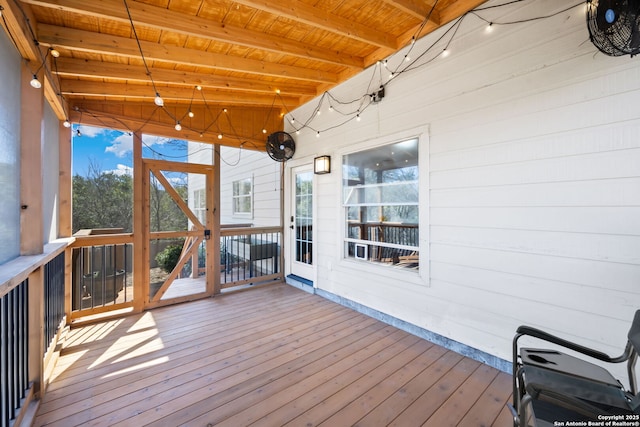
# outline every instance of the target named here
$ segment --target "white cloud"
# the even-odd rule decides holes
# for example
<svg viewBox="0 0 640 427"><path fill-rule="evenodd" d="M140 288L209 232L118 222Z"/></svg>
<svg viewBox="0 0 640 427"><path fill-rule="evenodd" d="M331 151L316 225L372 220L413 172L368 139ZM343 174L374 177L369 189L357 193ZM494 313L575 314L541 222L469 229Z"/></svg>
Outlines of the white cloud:
<svg viewBox="0 0 640 427"><path fill-rule="evenodd" d="M94 138L100 135L107 133L108 131L107 129L103 128L96 127L84 125L78 125L78 129L79 129L83 137Z"/></svg>
<svg viewBox="0 0 640 427"><path fill-rule="evenodd" d="M129 166L122 164L118 164L114 170L107 170L103 172L108 173L112 173L116 175L121 176L126 175L133 176L133 168Z"/></svg>
<svg viewBox="0 0 640 427"><path fill-rule="evenodd" d="M133 136L127 133L123 133L111 141L111 144L105 150L106 153L112 153L121 158L132 152L133 148ZM143 142L145 146L149 147L163 145L173 140L169 138L149 135L143 135Z"/></svg>
<svg viewBox="0 0 640 427"><path fill-rule="evenodd" d="M162 145L163 145L169 141L173 140L169 138L150 135L143 134L143 141L147 146Z"/></svg>
<svg viewBox="0 0 640 427"><path fill-rule="evenodd" d="M110 152L121 158L125 156L132 151L133 147L133 136L125 133L120 135L112 141L112 145L105 148L105 152L108 153Z"/></svg>

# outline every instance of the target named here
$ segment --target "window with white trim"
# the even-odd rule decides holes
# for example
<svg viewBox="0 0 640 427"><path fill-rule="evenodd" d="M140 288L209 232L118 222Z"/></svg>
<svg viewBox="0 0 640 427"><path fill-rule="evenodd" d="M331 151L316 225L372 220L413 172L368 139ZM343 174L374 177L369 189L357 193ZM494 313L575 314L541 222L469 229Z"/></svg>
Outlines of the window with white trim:
<svg viewBox="0 0 640 427"><path fill-rule="evenodd" d="M195 215L203 225L206 225L206 193L204 188L202 189L198 189L193 192L193 211Z"/></svg>
<svg viewBox="0 0 640 427"><path fill-rule="evenodd" d="M239 180L233 181L232 186L233 187L232 196L233 215L239 217L251 218L252 214L253 194L253 181L251 177Z"/></svg>
<svg viewBox="0 0 640 427"><path fill-rule="evenodd" d="M343 204L346 227L346 234L344 238L345 257L371 263L419 270L419 242L418 139L415 138L350 154L343 156Z"/></svg>

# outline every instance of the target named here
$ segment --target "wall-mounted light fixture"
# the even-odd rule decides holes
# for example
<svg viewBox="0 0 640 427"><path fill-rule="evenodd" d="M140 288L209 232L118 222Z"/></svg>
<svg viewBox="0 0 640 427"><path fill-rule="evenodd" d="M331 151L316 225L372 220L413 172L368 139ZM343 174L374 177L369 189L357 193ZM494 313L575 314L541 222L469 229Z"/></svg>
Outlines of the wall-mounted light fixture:
<svg viewBox="0 0 640 427"><path fill-rule="evenodd" d="M331 169L331 159L329 155L325 155L314 158L314 174L325 174L330 173Z"/></svg>

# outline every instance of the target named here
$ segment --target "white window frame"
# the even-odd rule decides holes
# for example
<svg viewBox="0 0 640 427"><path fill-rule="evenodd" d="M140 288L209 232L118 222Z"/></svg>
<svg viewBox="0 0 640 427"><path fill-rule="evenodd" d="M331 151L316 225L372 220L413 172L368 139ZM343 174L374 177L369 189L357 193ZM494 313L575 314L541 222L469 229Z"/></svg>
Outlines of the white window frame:
<svg viewBox="0 0 640 427"><path fill-rule="evenodd" d="M193 190L193 212L203 225L206 225L206 191L207 190L204 188Z"/></svg>
<svg viewBox="0 0 640 427"><path fill-rule="evenodd" d="M400 253L406 256L415 252L420 253L419 241L417 237L414 245L392 243L364 238L349 237L350 222L348 218L348 208L360 208L377 207L382 208L396 206L415 206L420 212L419 197L414 201L393 202L395 201L359 202L350 200L354 191L370 189L376 189L380 191L384 188L390 188L407 185L415 185L418 189L420 172L419 150L419 138L412 137L354 151L342 156L343 172L345 174L344 159L347 156L378 149L405 142L415 141L417 153L416 154L418 178L414 181L403 181L383 183L364 183L353 186L344 187L344 176L342 180L342 190L343 198L342 202L344 226L346 231L343 235L343 243L344 258L358 260L363 263L385 267L394 266L398 267L407 266L412 266L411 272L419 273L419 268L413 263L402 260L402 256L393 261ZM375 256L391 255L388 260L383 259L378 262L374 261L367 256L360 256L358 252L351 256L346 249L350 246L355 246L355 251L359 247L367 249ZM378 221L367 219L367 223L358 223L371 233L376 234L383 231L378 230L388 221L382 217ZM402 226L400 224L388 222L388 227ZM417 221L419 234L419 215Z"/></svg>
<svg viewBox="0 0 640 427"><path fill-rule="evenodd" d="M343 190L342 174L335 182L335 189L341 200L336 206L336 228L342 231L336 234L335 243L340 250L336 252L334 260L336 264L348 271L356 271L368 276L375 268L375 276L382 278L394 280L401 280L406 284L429 287L431 283L430 276L431 267L430 262L430 235L429 231L430 217L430 172L429 167L430 145L429 124L415 127L384 135L375 138L352 143L336 152L336 159L341 168L343 160L342 156L393 143L417 137L419 142L419 223L420 268L418 276L414 272L403 269L388 268L383 266L374 266L370 263L366 263L344 256L346 229L346 222L345 209L342 204Z"/></svg>
<svg viewBox="0 0 640 427"><path fill-rule="evenodd" d="M232 216L236 218L253 218L254 187L254 183L253 176L249 177L240 179L232 181L231 197L232 211ZM248 198L249 202L249 211L236 211L236 201L242 198ZM235 194L236 184L242 183L248 181L249 183L249 194ZM239 188L243 188L242 184Z"/></svg>

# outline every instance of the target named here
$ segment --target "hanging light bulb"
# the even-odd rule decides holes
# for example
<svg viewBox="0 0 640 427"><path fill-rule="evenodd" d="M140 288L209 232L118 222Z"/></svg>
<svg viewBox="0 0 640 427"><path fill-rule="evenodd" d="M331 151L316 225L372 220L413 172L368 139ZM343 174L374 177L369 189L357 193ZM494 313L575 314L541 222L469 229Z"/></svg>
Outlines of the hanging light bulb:
<svg viewBox="0 0 640 427"><path fill-rule="evenodd" d="M486 28L485 27L485 32L488 33L494 32L493 31L493 22L490 22Z"/></svg>
<svg viewBox="0 0 640 427"><path fill-rule="evenodd" d="M291 119L291 124L295 124L295 119L293 116Z"/></svg>
<svg viewBox="0 0 640 427"><path fill-rule="evenodd" d="M412 45L415 44L416 40L415 36L412 36L411 43Z"/></svg>
<svg viewBox="0 0 640 427"><path fill-rule="evenodd" d="M406 62L409 62L411 59L409 55L405 55L404 59L405 59Z"/></svg>
<svg viewBox="0 0 640 427"><path fill-rule="evenodd" d="M334 112L332 111L334 110L332 105L329 105L329 108L328 108L330 112Z"/></svg>
<svg viewBox="0 0 640 427"><path fill-rule="evenodd" d="M79 128L76 130L76 135L77 137L81 137L82 135L82 134Z"/></svg>
<svg viewBox="0 0 640 427"><path fill-rule="evenodd" d="M177 131L181 131L182 129L182 127L179 121L177 121L175 126L175 130Z"/></svg>
<svg viewBox="0 0 640 427"><path fill-rule="evenodd" d="M52 47L49 48L51 56L55 58L58 58L60 55L59 51Z"/></svg>
<svg viewBox="0 0 640 427"><path fill-rule="evenodd" d="M224 108L223 111L225 113L229 112L228 111L227 108Z"/></svg>
<svg viewBox="0 0 640 427"><path fill-rule="evenodd" d="M356 116L356 119L358 122L361 121L360 113L358 112Z"/></svg>
<svg viewBox="0 0 640 427"><path fill-rule="evenodd" d="M263 134L266 134L267 132L266 128L265 130L264 128L262 131Z"/></svg>
<svg viewBox="0 0 640 427"><path fill-rule="evenodd" d="M199 92L200 91L202 90L202 87L199 85L197 85L196 88Z"/></svg>
<svg viewBox="0 0 640 427"><path fill-rule="evenodd" d="M42 87L42 85L35 74L34 73L32 80L30 81L30 85L34 88L38 89Z"/></svg>
<svg viewBox="0 0 640 427"><path fill-rule="evenodd" d="M442 54L441 54L443 58L448 57L450 53L448 49L446 47L442 52Z"/></svg>
<svg viewBox="0 0 640 427"><path fill-rule="evenodd" d="M191 119L192 118L194 117L194 113L190 110L189 109L188 115Z"/></svg>
<svg viewBox="0 0 640 427"><path fill-rule="evenodd" d="M218 138L220 141L223 137L223 134L221 133L218 134Z"/></svg>
<svg viewBox="0 0 640 427"><path fill-rule="evenodd" d="M154 102L157 106L161 107L164 105L164 101L162 97L156 91L156 96L154 100Z"/></svg>
<svg viewBox="0 0 640 427"><path fill-rule="evenodd" d="M316 137L319 138L320 136L320 131L317 131Z"/></svg>
<svg viewBox="0 0 640 427"><path fill-rule="evenodd" d="M65 128L69 128L71 127L71 123L67 120L69 119L65 119L64 123L63 121L63 125Z"/></svg>

